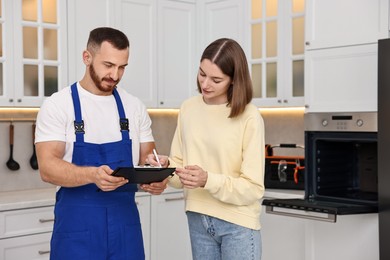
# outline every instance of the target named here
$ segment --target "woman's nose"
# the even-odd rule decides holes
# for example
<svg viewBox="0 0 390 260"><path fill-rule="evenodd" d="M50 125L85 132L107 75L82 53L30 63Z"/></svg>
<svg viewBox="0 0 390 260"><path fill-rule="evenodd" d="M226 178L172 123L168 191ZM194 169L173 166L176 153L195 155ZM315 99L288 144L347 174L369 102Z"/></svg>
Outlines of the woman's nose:
<svg viewBox="0 0 390 260"><path fill-rule="evenodd" d="M201 87L206 88L207 87L209 83L209 79L205 78L200 82Z"/></svg>

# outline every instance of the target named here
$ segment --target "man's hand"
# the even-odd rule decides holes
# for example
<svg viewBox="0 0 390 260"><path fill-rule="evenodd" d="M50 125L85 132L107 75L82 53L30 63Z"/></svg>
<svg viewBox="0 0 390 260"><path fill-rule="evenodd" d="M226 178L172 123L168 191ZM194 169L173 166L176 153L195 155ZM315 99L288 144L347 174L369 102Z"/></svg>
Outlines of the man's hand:
<svg viewBox="0 0 390 260"><path fill-rule="evenodd" d="M105 165L96 168L96 172L94 175L94 179L95 177L94 183L98 186L100 190L105 191L112 191L116 189L121 186L125 185L128 181L128 180L122 177L118 177L112 176L110 175L114 172L113 171L109 166Z"/></svg>
<svg viewBox="0 0 390 260"><path fill-rule="evenodd" d="M159 166L159 163L157 162L154 154L148 154L145 163L148 164L149 164L153 166ZM159 160L162 167L162 168L166 168L170 165L169 164L168 156L162 155L158 155Z"/></svg>
<svg viewBox="0 0 390 260"><path fill-rule="evenodd" d="M149 184L144 184L140 185L140 188L145 191L148 192L153 195L159 195L167 188L167 184L168 180L170 177L167 178L161 182L157 182Z"/></svg>

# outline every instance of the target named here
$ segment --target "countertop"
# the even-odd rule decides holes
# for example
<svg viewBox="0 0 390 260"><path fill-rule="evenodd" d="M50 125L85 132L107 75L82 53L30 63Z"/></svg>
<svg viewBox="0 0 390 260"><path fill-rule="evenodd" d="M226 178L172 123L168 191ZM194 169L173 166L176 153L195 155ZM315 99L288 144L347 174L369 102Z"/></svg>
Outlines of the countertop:
<svg viewBox="0 0 390 260"><path fill-rule="evenodd" d="M37 189L17 191L0 192L0 211L14 210L28 208L40 207L49 206L53 206L55 203L55 195L56 189L54 186L53 188Z"/></svg>
<svg viewBox="0 0 390 260"><path fill-rule="evenodd" d="M55 205L55 198L56 187L51 188L14 191L0 192L0 211L16 210L21 209L38 207L51 206ZM304 190L294 190L272 189L268 189L265 193L264 198L304 198ZM149 195L146 193L141 193L140 191L139 195ZM173 189L175 192L179 191ZM172 191L172 189L168 190Z"/></svg>

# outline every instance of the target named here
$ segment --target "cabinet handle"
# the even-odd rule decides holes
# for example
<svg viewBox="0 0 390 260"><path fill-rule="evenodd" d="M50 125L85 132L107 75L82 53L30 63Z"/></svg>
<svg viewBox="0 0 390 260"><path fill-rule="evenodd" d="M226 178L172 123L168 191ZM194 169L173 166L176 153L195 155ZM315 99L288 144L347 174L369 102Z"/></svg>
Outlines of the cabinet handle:
<svg viewBox="0 0 390 260"><path fill-rule="evenodd" d="M309 40L308 42L307 40L305 43L306 46L309 46L310 44Z"/></svg>
<svg viewBox="0 0 390 260"><path fill-rule="evenodd" d="M9 99L10 104L11 103L15 101L13 99Z"/></svg>
<svg viewBox="0 0 390 260"><path fill-rule="evenodd" d="M18 98L20 99L17 99L17 102L20 102L18 103L22 102L22 99Z"/></svg>
<svg viewBox="0 0 390 260"><path fill-rule="evenodd" d="M283 102L284 103L288 103L288 100L284 99Z"/></svg>
<svg viewBox="0 0 390 260"><path fill-rule="evenodd" d="M280 99L276 101L279 103L283 103L282 102Z"/></svg>
<svg viewBox="0 0 390 260"><path fill-rule="evenodd" d="M165 200L166 202L175 201L182 200L185 198L182 196L180 197L170 198L166 198Z"/></svg>
<svg viewBox="0 0 390 260"><path fill-rule="evenodd" d="M40 250L38 251L39 255L49 254L50 252L50 250Z"/></svg>
<svg viewBox="0 0 390 260"><path fill-rule="evenodd" d="M42 223L50 222L54 222L54 218L50 218L52 219L39 219L39 222Z"/></svg>

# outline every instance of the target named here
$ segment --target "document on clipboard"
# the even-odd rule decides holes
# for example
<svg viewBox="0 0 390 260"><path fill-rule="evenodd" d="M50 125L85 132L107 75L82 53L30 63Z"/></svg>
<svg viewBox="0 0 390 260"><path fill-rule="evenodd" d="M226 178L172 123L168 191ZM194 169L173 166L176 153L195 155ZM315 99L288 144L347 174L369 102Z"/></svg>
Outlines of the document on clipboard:
<svg viewBox="0 0 390 260"><path fill-rule="evenodd" d="M151 167L119 167L115 169L112 175L115 176L123 177L129 180L129 183L140 184L147 184L155 182L161 182L169 176L173 176L173 174L176 168L171 168Z"/></svg>

